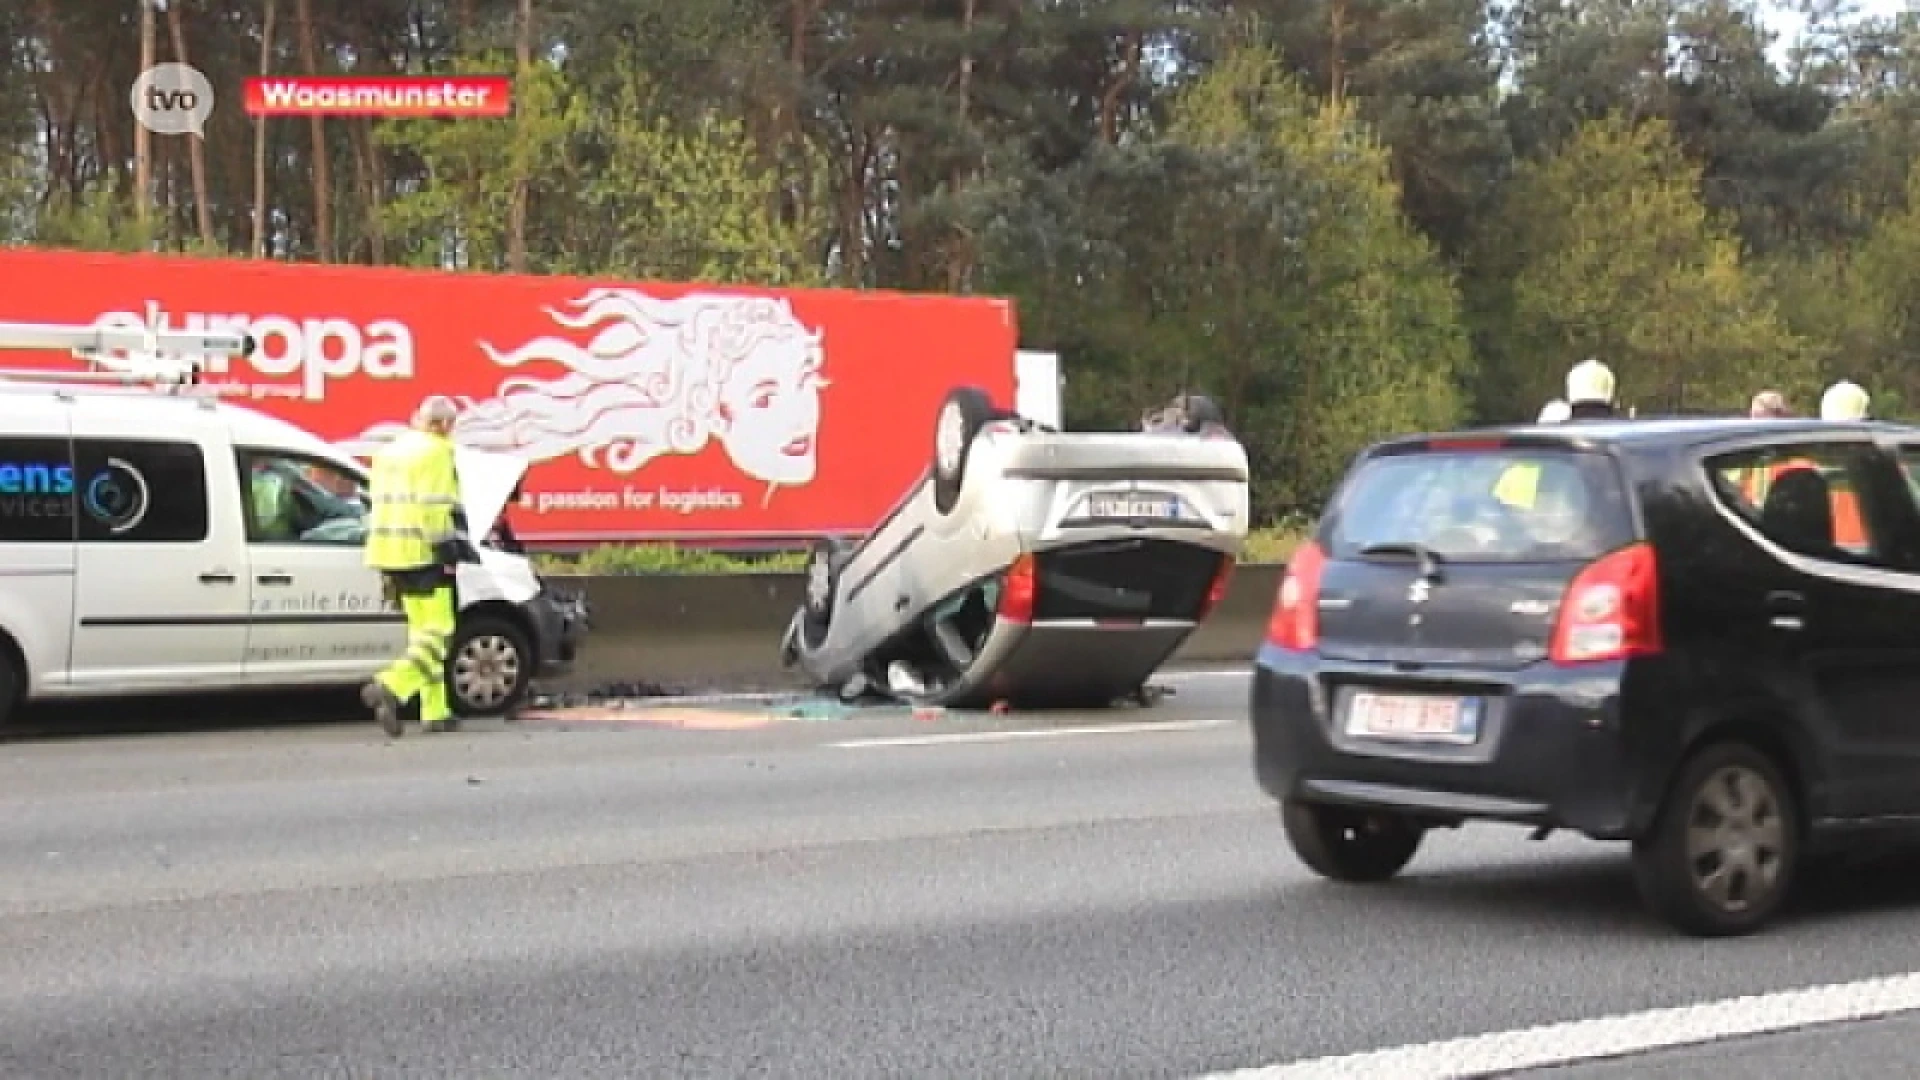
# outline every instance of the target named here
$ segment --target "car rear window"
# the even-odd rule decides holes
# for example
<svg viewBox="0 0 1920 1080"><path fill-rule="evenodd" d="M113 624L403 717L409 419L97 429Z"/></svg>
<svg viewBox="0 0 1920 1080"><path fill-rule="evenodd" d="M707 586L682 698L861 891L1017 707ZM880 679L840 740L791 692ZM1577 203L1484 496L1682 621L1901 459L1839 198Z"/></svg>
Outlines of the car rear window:
<svg viewBox="0 0 1920 1080"><path fill-rule="evenodd" d="M1415 544L1452 561L1529 562L1592 559L1634 540L1634 522L1616 469L1609 459L1597 453L1528 449L1415 452L1372 459L1357 470L1344 487L1331 513L1324 539L1333 558L1354 558L1371 548Z"/></svg>

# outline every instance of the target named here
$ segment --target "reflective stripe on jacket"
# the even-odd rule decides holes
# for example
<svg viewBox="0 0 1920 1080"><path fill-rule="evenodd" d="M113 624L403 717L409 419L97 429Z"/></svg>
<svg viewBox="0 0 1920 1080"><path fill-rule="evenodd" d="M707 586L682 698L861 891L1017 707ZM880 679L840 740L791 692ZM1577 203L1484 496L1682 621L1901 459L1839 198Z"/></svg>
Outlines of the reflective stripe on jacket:
<svg viewBox="0 0 1920 1080"><path fill-rule="evenodd" d="M381 570L407 570L438 564L436 545L455 534L454 516L460 502L453 442L448 438L427 432L409 431L374 454L369 483L370 508L365 556L366 565Z"/></svg>

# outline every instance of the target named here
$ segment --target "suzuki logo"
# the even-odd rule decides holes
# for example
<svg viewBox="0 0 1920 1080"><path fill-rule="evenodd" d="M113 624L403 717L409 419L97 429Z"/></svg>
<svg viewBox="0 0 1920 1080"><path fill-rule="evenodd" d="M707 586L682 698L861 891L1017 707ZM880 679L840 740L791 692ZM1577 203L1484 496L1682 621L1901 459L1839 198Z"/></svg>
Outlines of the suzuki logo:
<svg viewBox="0 0 1920 1080"><path fill-rule="evenodd" d="M1408 601L1415 604L1424 603L1429 598L1431 587L1428 581L1424 578L1418 578L1411 585L1408 594Z"/></svg>

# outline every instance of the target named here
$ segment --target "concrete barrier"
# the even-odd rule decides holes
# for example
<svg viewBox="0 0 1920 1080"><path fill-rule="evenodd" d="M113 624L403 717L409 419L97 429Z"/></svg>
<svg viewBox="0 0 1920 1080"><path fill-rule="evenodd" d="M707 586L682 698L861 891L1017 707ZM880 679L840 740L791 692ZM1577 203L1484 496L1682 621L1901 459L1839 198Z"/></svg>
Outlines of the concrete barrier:
<svg viewBox="0 0 1920 1080"><path fill-rule="evenodd" d="M803 577L797 573L697 576L656 576L554 577L555 587L584 590L591 605L593 625L573 674L552 684L558 690L588 690L619 682L648 681L676 690L723 686L747 689L775 689L800 686L791 673L780 670L778 652L781 635L803 596ZM1218 609L1175 654L1173 665L1229 665L1247 663L1258 648L1275 597L1280 567L1272 565L1239 566Z"/></svg>

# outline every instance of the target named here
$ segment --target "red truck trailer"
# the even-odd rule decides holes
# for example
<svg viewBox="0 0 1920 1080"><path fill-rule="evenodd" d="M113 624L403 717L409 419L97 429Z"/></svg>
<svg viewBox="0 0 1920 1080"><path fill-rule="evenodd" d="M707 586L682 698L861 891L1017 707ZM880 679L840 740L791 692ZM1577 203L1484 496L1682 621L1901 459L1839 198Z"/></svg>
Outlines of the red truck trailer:
<svg viewBox="0 0 1920 1080"><path fill-rule="evenodd" d="M156 304L172 329L243 331L258 343L246 359L208 358L201 381L228 397L297 424L363 457L398 428L425 394L448 394L465 406L457 436L466 445L523 456L532 462L513 522L528 543L568 544L615 540L757 541L864 532L929 463L933 417L950 387L971 383L1012 405L1016 387L1016 326L1011 303L1002 299L839 290L771 289L18 249L0 249L0 321L81 323L142 328ZM82 363L47 353L11 353L0 363L34 367Z"/></svg>

